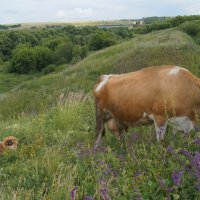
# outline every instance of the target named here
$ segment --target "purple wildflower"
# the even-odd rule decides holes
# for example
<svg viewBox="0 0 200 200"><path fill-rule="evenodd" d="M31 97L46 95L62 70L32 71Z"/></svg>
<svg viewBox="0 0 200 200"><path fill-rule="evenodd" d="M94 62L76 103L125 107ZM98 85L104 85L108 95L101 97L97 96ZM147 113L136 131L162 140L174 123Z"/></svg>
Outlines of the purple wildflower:
<svg viewBox="0 0 200 200"><path fill-rule="evenodd" d="M200 183L198 183L198 185L196 187L199 192L200 190Z"/></svg>
<svg viewBox="0 0 200 200"><path fill-rule="evenodd" d="M191 167L192 165L194 175L195 175L197 180L197 184L196 187L199 192L200 190L200 154L199 152L195 152L195 154L191 162Z"/></svg>
<svg viewBox="0 0 200 200"><path fill-rule="evenodd" d="M135 198L138 200L142 200L143 199L139 190L140 189L134 188L133 191L135 194Z"/></svg>
<svg viewBox="0 0 200 200"><path fill-rule="evenodd" d="M104 199L102 200L111 200L111 199L108 193L108 188L107 188L105 180L101 179L99 182L100 186L99 192L101 197Z"/></svg>
<svg viewBox="0 0 200 200"><path fill-rule="evenodd" d="M178 152L190 159L192 159L192 154L188 151L184 149L182 149Z"/></svg>
<svg viewBox="0 0 200 200"><path fill-rule="evenodd" d="M94 155L98 152L102 153L106 153L107 152L107 148L101 144L102 145L96 145L98 146L95 145L92 150L92 152Z"/></svg>
<svg viewBox="0 0 200 200"><path fill-rule="evenodd" d="M192 166L198 170L200 171L200 153L199 152L195 152L195 154L191 162Z"/></svg>
<svg viewBox="0 0 200 200"><path fill-rule="evenodd" d="M135 176L136 178L142 175L142 172L140 171L136 171Z"/></svg>
<svg viewBox="0 0 200 200"><path fill-rule="evenodd" d="M175 186L179 186L181 184L181 180L183 173L183 171L179 171L175 170L172 175L172 179Z"/></svg>
<svg viewBox="0 0 200 200"><path fill-rule="evenodd" d="M139 139L139 135L137 133L133 133L132 138L131 136L132 142L135 142Z"/></svg>
<svg viewBox="0 0 200 200"><path fill-rule="evenodd" d="M171 187L170 187L166 189L166 191L168 194L173 192L173 188Z"/></svg>
<svg viewBox="0 0 200 200"><path fill-rule="evenodd" d="M162 189L165 189L165 184L164 179L160 176L158 176L158 180L159 184Z"/></svg>
<svg viewBox="0 0 200 200"><path fill-rule="evenodd" d="M200 145L200 137L197 137L195 141L194 142L195 144Z"/></svg>
<svg viewBox="0 0 200 200"><path fill-rule="evenodd" d="M168 152L172 154L174 153L174 150L172 146L168 146L167 149Z"/></svg>
<svg viewBox="0 0 200 200"><path fill-rule="evenodd" d="M94 200L94 198L89 196L85 196L84 199L85 200Z"/></svg>
<svg viewBox="0 0 200 200"><path fill-rule="evenodd" d="M166 200L171 200L170 192L171 194L173 191L173 187L169 187L167 188L166 189Z"/></svg>
<svg viewBox="0 0 200 200"><path fill-rule="evenodd" d="M70 200L75 200L77 189L78 191L78 187L76 186L74 186L70 193Z"/></svg>

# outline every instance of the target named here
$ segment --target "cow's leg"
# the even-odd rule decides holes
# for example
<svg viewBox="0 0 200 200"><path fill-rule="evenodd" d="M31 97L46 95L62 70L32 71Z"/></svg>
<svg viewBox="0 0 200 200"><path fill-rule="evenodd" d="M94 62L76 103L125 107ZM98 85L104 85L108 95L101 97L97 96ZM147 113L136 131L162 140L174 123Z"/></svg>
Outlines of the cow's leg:
<svg viewBox="0 0 200 200"><path fill-rule="evenodd" d="M105 135L105 126L104 128L105 121L105 117L103 112L101 112L101 110L99 108L98 104L96 104L96 140L94 148L95 151L101 139L101 137Z"/></svg>
<svg viewBox="0 0 200 200"><path fill-rule="evenodd" d="M164 136L166 132L167 126L167 119L165 117L161 116L155 116L154 119L155 128L156 128L157 141L163 140L164 138Z"/></svg>

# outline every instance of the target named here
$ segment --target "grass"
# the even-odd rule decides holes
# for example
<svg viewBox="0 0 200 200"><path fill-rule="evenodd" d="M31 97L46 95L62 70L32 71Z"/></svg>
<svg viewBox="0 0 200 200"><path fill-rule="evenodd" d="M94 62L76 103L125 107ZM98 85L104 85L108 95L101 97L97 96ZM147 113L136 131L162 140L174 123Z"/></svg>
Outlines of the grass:
<svg viewBox="0 0 200 200"><path fill-rule="evenodd" d="M91 199L114 199L118 200L129 199L200 199L200 194L197 189L199 183L198 174L199 133L192 133L188 136L179 133L174 137L169 129L164 142L157 143L153 127L139 127L129 130L124 142L118 141L111 133L107 134L96 154L92 151L94 143L95 121L94 103L91 92L95 82L100 74L109 73L122 73L153 65L170 64L179 65L187 68L199 76L199 48L187 34L172 29L153 33L137 37L129 41L101 51L91 55L87 58L74 66L67 67L64 71L29 80L21 85L16 85L17 89L5 92L0 105L0 125L1 139L8 135L13 135L19 139L19 146L17 152L6 152L0 159L0 199L83 199L87 197ZM181 181L177 185L174 177L179 170L183 175L178 177ZM183 150L187 151L189 157L185 156Z"/></svg>
<svg viewBox="0 0 200 200"><path fill-rule="evenodd" d="M10 90L11 90L17 86L21 84L25 81L32 79L32 78L36 76L34 75L35 76L31 75L21 75L13 74L6 72L6 66L4 66L0 64L0 95Z"/></svg>

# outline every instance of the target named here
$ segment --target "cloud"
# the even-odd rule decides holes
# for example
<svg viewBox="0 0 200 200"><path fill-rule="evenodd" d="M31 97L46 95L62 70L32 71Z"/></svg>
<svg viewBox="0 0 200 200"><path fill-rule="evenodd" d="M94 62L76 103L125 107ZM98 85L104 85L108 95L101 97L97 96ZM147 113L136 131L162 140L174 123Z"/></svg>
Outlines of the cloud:
<svg viewBox="0 0 200 200"><path fill-rule="evenodd" d="M56 19L63 21L66 20L64 21L75 20L86 20L94 18L95 13L94 13L93 9L89 8L83 8L77 7L79 8L75 8L66 10L58 10L55 15Z"/></svg>
<svg viewBox="0 0 200 200"><path fill-rule="evenodd" d="M75 8L74 11L74 13L76 16L84 19L85 18L92 18L94 16L94 12L92 8Z"/></svg>
<svg viewBox="0 0 200 200"><path fill-rule="evenodd" d="M188 5L185 9L188 14L195 14L200 15L200 2L196 2L196 3Z"/></svg>
<svg viewBox="0 0 200 200"><path fill-rule="evenodd" d="M58 10L56 14L56 17L59 18L64 18L66 16L66 12L63 10Z"/></svg>

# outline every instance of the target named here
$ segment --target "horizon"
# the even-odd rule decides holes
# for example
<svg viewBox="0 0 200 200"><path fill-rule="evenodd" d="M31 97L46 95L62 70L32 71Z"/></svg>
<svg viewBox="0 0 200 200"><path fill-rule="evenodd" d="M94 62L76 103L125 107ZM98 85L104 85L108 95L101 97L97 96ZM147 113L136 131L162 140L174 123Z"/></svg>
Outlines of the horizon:
<svg viewBox="0 0 200 200"><path fill-rule="evenodd" d="M193 14L189 15L183 15L167 16L149 16L138 18L131 18L115 19L103 19L91 20L93 19L89 20L77 20L61 21L63 20L59 21L35 21L27 22L29 21L25 22L19 22L7 24L0 23L0 25L13 25L22 24L20 25L27 24L33 24L31 25L38 24L65 24L70 23L68 24L85 23L106 22L122 21L124 20L131 21L138 20L142 20L146 18L156 17L160 18L164 17L171 18L181 16L199 16L200 14Z"/></svg>
<svg viewBox="0 0 200 200"><path fill-rule="evenodd" d="M65 0L11 0L3 1L1 0L0 15L0 24L8 24L31 23L54 23L58 22L60 23L81 21L107 21L125 19L139 19L147 17L156 16L160 17L164 16L168 17L172 17L180 15L200 15L200 2L197 0L192 0L189 2L186 0L170 0L167 2L161 2L157 0L127 0L123 1L117 0L97 0L94 2L91 0L86 0L83 2L80 0L70 0L66 2Z"/></svg>

